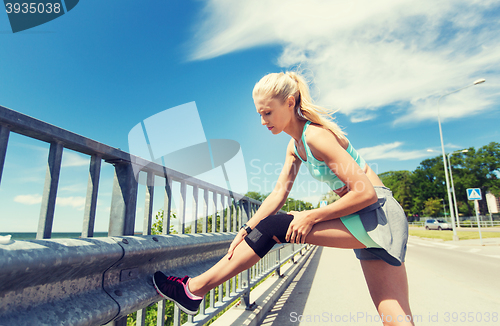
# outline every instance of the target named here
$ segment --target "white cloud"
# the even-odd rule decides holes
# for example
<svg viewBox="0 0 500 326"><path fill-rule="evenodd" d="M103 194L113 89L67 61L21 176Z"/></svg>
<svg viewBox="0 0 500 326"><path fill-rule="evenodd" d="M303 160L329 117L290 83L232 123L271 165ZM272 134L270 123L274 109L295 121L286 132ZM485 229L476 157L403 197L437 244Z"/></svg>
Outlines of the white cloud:
<svg viewBox="0 0 500 326"><path fill-rule="evenodd" d="M388 144L383 144L371 147L362 148L358 150L359 153L365 160L370 161L385 159L394 160L398 160L402 161L420 158L427 157L431 154L426 150L418 150L406 151L399 148L404 144L401 142L395 142Z"/></svg>
<svg viewBox="0 0 500 326"><path fill-rule="evenodd" d="M58 192L68 192L77 193L77 192L81 193L85 193L87 189L87 185L83 184L69 184L71 185L61 186L58 188Z"/></svg>
<svg viewBox="0 0 500 326"><path fill-rule="evenodd" d="M73 152L69 151L64 151L62 161L62 167L72 167L85 166L89 166L90 162L90 158L87 156Z"/></svg>
<svg viewBox="0 0 500 326"><path fill-rule="evenodd" d="M74 196L76 197L56 197L56 205L63 206L68 206L82 210L85 204L85 197ZM19 195L14 198L15 202L27 205L41 204L42 199L42 195L36 194L31 194L29 195Z"/></svg>
<svg viewBox="0 0 500 326"><path fill-rule="evenodd" d="M445 149L445 153L448 153L463 149L466 147L458 145L451 143L449 143L444 145ZM442 151L441 147L433 147L432 148L428 148L425 150L429 153L429 157L430 156L442 155Z"/></svg>
<svg viewBox="0 0 500 326"><path fill-rule="evenodd" d="M79 210L83 210L85 203L85 197L76 196L74 197L57 197L56 200L56 205L63 206L69 206L75 208Z"/></svg>
<svg viewBox="0 0 500 326"><path fill-rule="evenodd" d="M483 112L500 99L491 83L500 84L497 76L500 65L500 23L491 12L500 12L500 1L447 0L443 1L423 0L419 1L385 0L332 1L328 0L298 1L262 0L239 2L224 0L209 0L192 43L192 60L208 59L236 51L269 44L283 45L283 51L277 62L284 67L299 65L313 74L315 86L320 92L317 101L323 105L338 108L355 122L373 119L378 108L395 103L409 103L408 111L395 117L397 122L409 122L435 118L435 102L440 95L463 86L479 78L486 78L488 83L443 100L441 109L443 119L459 118Z"/></svg>
<svg viewBox="0 0 500 326"><path fill-rule="evenodd" d="M29 205L40 204L42 199L42 196L38 194L34 194L30 195L19 195L14 198L14 201L18 203Z"/></svg>

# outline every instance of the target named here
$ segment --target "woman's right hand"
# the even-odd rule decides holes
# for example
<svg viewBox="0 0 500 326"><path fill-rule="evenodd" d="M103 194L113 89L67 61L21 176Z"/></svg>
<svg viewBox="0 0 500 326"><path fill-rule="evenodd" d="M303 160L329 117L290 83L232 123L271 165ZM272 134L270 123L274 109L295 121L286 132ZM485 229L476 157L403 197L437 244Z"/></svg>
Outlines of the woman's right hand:
<svg viewBox="0 0 500 326"><path fill-rule="evenodd" d="M228 260L231 259L232 256L234 252L234 249L242 242L244 237L248 234L247 233L244 229L240 229L240 230L232 242L228 250L227 256L228 254Z"/></svg>

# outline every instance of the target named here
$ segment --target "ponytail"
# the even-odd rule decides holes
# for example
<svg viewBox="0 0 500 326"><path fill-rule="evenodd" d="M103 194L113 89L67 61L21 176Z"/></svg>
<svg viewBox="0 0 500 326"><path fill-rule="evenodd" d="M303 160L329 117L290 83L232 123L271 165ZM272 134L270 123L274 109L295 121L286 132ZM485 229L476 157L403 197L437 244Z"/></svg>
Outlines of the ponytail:
<svg viewBox="0 0 500 326"><path fill-rule="evenodd" d="M287 72L285 73L274 73L264 76L255 86L253 92L253 97L260 95L266 95L279 99L283 102L291 96L295 97L295 114L299 120L308 120L312 122L323 126L331 131L336 136L341 139L345 138L345 134L336 123L332 121L332 116L334 112L314 104L310 95L309 88L303 77L294 72Z"/></svg>

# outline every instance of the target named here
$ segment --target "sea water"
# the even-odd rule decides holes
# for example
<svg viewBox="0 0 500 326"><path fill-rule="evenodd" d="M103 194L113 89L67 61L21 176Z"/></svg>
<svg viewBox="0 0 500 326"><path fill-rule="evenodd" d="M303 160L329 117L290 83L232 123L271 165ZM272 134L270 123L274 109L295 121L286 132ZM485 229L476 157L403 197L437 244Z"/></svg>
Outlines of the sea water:
<svg viewBox="0 0 500 326"><path fill-rule="evenodd" d="M11 240L32 240L36 239L36 232L0 232L0 236L12 235ZM69 238L81 238L81 232L52 232L52 239ZM108 237L108 232L94 232L94 237Z"/></svg>

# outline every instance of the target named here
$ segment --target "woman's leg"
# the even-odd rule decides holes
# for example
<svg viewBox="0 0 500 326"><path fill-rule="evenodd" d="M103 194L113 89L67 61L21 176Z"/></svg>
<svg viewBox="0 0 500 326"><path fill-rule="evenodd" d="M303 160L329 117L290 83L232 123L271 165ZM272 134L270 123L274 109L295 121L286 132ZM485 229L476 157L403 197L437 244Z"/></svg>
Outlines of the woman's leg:
<svg viewBox="0 0 500 326"><path fill-rule="evenodd" d="M194 295L202 296L212 289L221 284L242 271L248 269L261 259L246 242L242 241L235 249L232 257L229 261L226 256L206 272L189 280L189 289ZM342 248L356 249L365 247L362 243L357 240L347 229L339 219L335 219L315 224L306 238L307 243L315 245Z"/></svg>
<svg viewBox="0 0 500 326"><path fill-rule="evenodd" d="M372 299L385 325L414 325L412 315L409 304L409 298L407 277L404 263L400 266L392 266L381 260L361 260L361 264Z"/></svg>
<svg viewBox="0 0 500 326"><path fill-rule="evenodd" d="M203 296L212 289L226 281L241 272L251 267L261 259L246 242L243 241L235 247L232 258L228 260L228 255L225 255L221 260L208 270L199 276L190 279L189 284L189 289L194 295Z"/></svg>
<svg viewBox="0 0 500 326"><path fill-rule="evenodd" d="M340 219L334 219L316 223L306 237L306 243L316 245L330 247L349 249L359 249L367 247L358 240L349 232Z"/></svg>
<svg viewBox="0 0 500 326"><path fill-rule="evenodd" d="M409 305L407 276L404 263L398 267L390 265L381 260L362 260L361 263L367 284L374 303L379 313L384 316L384 325L413 325L411 311ZM206 272L190 280L189 285L190 290L193 294L202 296L210 290L258 262L260 258L246 242L242 241L235 249L233 256L229 261L226 256ZM357 249L366 247L350 233L339 219L335 219L315 224L306 238L307 243L316 245L341 248Z"/></svg>

